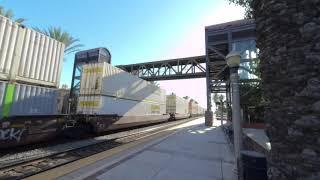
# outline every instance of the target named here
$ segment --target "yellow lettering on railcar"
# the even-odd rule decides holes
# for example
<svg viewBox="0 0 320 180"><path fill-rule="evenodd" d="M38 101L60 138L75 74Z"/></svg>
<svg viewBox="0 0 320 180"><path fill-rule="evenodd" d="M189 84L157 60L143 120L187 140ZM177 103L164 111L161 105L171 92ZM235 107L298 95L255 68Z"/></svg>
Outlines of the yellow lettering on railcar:
<svg viewBox="0 0 320 180"><path fill-rule="evenodd" d="M160 112L160 105L151 105L151 113L154 114L159 114Z"/></svg>
<svg viewBox="0 0 320 180"><path fill-rule="evenodd" d="M94 67L92 68L83 68L83 73L102 73L103 72L103 68L101 67Z"/></svg>
<svg viewBox="0 0 320 180"><path fill-rule="evenodd" d="M80 107L95 107L99 106L99 101L80 101Z"/></svg>
<svg viewBox="0 0 320 180"><path fill-rule="evenodd" d="M156 110L160 110L160 105L151 105L151 110L154 111Z"/></svg>

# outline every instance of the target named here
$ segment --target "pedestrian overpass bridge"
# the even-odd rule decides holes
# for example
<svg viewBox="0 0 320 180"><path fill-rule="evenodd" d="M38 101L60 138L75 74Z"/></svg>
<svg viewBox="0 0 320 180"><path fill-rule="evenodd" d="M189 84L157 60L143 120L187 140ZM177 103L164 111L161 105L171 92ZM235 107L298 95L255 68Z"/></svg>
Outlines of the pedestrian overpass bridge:
<svg viewBox="0 0 320 180"><path fill-rule="evenodd" d="M229 77L229 69L226 63L225 58L228 53L232 51L238 51L241 55L241 60L240 67L238 72L240 76L240 83L247 83L259 81L252 71L252 64L258 61L257 56L255 25L254 20L250 19L244 19L205 27L205 43L206 53L205 55L157 61L116 66L143 79L151 81L183 79L200 78L206 78L207 86L207 109L211 109L212 104L211 99L211 93L226 93L227 103L229 107L231 103L231 93Z"/></svg>

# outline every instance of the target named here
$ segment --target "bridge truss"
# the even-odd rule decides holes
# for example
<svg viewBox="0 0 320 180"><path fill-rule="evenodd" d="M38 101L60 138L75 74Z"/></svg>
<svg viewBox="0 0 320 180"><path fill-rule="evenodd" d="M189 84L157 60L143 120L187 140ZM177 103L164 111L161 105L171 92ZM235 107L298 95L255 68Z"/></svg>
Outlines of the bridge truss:
<svg viewBox="0 0 320 180"><path fill-rule="evenodd" d="M156 61L136 64L124 65L119 65L118 67L143 79L150 81L182 79L199 78L206 78L207 92L207 110L211 110L212 104L211 93L226 93L227 106L231 106L231 91L229 79L229 69L225 60L226 55L231 51L239 51L241 54L241 61L240 68L238 72L240 76L240 83L256 82L260 80L250 71L251 62L257 61L257 55L258 53L255 41L256 37L255 32L255 25L254 20L246 19L209 26L205 27L205 40L206 54L202 56L188 57L184 58Z"/></svg>
<svg viewBox="0 0 320 180"><path fill-rule="evenodd" d="M201 56L189 57L183 58L166 60L158 61L128 65L124 65L116 66L139 77L149 81L166 80L181 79L198 78L202 78L206 77L206 69L205 65L206 57L205 55Z"/></svg>

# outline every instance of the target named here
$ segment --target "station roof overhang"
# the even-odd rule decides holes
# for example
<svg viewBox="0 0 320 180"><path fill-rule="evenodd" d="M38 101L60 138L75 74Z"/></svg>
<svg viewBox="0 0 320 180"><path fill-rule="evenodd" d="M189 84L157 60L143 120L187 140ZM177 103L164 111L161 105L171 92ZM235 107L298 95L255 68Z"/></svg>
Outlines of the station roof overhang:
<svg viewBox="0 0 320 180"><path fill-rule="evenodd" d="M208 59L209 74L210 80L228 80L229 76L229 69L226 63L226 59L225 58L228 53L233 50L233 43L237 41L241 41L251 39L256 39L255 27L255 23L253 19L244 19L218 24L205 27L206 47L206 55ZM249 61L243 59L241 61Z"/></svg>

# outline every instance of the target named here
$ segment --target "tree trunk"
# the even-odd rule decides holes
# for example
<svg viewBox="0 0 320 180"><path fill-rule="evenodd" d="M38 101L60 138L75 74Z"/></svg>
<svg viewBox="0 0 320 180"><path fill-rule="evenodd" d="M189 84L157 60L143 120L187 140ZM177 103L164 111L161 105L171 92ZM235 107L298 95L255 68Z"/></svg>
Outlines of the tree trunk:
<svg viewBox="0 0 320 180"><path fill-rule="evenodd" d="M268 123L267 130L271 143L271 152L268 158L268 163L270 179L274 180L291 179L320 179L320 0L254 0L252 4L256 21L257 39L257 45L260 50L262 87L263 93L269 103L264 114L265 121Z"/></svg>

